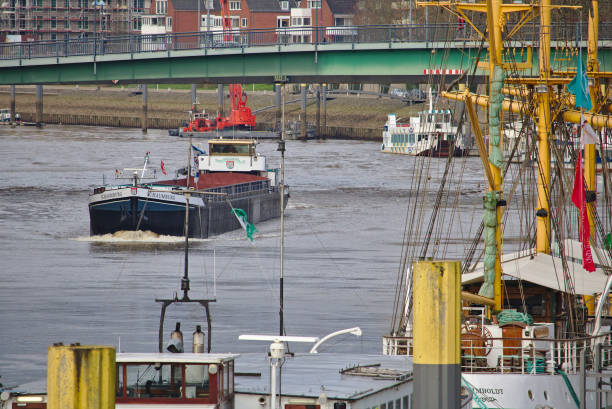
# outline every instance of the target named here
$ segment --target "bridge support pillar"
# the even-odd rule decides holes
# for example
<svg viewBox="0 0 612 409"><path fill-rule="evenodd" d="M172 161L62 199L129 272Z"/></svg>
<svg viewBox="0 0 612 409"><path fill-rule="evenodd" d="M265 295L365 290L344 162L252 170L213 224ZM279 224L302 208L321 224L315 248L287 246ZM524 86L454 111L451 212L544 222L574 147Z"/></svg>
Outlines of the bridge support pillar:
<svg viewBox="0 0 612 409"><path fill-rule="evenodd" d="M11 124L15 124L16 120L16 114L15 110L16 102L16 88L14 84L10 86L10 122Z"/></svg>
<svg viewBox="0 0 612 409"><path fill-rule="evenodd" d="M146 84L142 84L142 110L141 125L142 133L147 133L148 127L148 85Z"/></svg>
<svg viewBox="0 0 612 409"><path fill-rule="evenodd" d="M36 88L36 118L35 122L37 127L41 127L43 123L43 85L37 85Z"/></svg>
<svg viewBox="0 0 612 409"><path fill-rule="evenodd" d="M278 125L280 125L281 117L281 92L282 88L281 84L276 84L274 85L275 91L275 98L276 112L275 125L278 129L282 128Z"/></svg>
<svg viewBox="0 0 612 409"><path fill-rule="evenodd" d="M321 84L318 84L316 94L316 101L317 105L316 116L316 136L319 140L321 137Z"/></svg>
<svg viewBox="0 0 612 409"><path fill-rule="evenodd" d="M222 84L218 84L218 90L217 88L218 98L218 114L219 116L223 116L224 112L223 113L224 97L224 85Z"/></svg>
<svg viewBox="0 0 612 409"><path fill-rule="evenodd" d="M307 140L307 84L303 83L301 85L301 112L300 131L301 135L300 135L303 140Z"/></svg>
<svg viewBox="0 0 612 409"><path fill-rule="evenodd" d="M322 96L323 114L322 123L323 133L327 132L326 127L327 129L326 119L326 115L327 95L327 84L323 83L325 84L322 84Z"/></svg>
<svg viewBox="0 0 612 409"><path fill-rule="evenodd" d="M193 113L197 112L198 108L197 103L197 84L191 84L191 102L192 106L191 108Z"/></svg>

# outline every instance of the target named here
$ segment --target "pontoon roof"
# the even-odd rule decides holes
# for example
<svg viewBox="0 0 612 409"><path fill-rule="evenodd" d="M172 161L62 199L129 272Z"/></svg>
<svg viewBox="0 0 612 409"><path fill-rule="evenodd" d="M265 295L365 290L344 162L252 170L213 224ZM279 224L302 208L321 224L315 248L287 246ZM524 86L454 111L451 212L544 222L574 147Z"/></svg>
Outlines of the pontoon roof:
<svg viewBox="0 0 612 409"><path fill-rule="evenodd" d="M191 353L118 353L116 356L116 362L145 363L155 362L164 363L219 363L234 360L240 355L231 353L223 354Z"/></svg>
<svg viewBox="0 0 612 409"><path fill-rule="evenodd" d="M567 257L569 274L572 279L571 283L565 280L561 258L557 256L540 253L534 251L513 253L502 256L502 274L559 291L584 295L590 295L601 293L604 289L607 277L602 268L598 267L594 273L586 272L581 263L581 250L580 243L574 240L566 240L565 253ZM482 264L479 264L474 272L463 274L462 279L462 284L469 284L483 281L483 273ZM599 266L599 261L594 250L593 255L595 263Z"/></svg>

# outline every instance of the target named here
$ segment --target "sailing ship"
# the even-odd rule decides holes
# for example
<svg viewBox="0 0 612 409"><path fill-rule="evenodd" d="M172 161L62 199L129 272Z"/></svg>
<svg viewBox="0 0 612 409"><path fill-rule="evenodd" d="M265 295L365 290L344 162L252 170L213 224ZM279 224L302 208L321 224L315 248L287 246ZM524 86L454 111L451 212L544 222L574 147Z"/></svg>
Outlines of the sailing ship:
<svg viewBox="0 0 612 409"><path fill-rule="evenodd" d="M197 170L189 166L171 179L161 179L165 170L147 168L149 157L147 153L143 168L119 170L115 174L117 179L127 179L131 182L116 185L106 184L95 188L89 199L90 231L92 235L112 234L118 231L149 231L163 235L183 236L184 232L183 220L185 216L186 193L192 194L189 206L190 228L189 233L191 237L202 238L224 233L242 227L233 213L233 209L242 209L247 214L249 224L279 217L281 201L278 186L277 169L268 169L265 157L256 153L256 140L226 139L219 138L208 140L208 154L200 150L196 156ZM289 194L287 190L283 201L286 205Z"/></svg>
<svg viewBox="0 0 612 409"><path fill-rule="evenodd" d="M597 408L610 406L610 384L601 381L612 366L611 319L609 290L612 284L612 217L609 204L611 197L608 161L602 161L600 177L596 176L596 149L606 152L600 141L607 139L612 122L607 113L609 70L600 69L598 54L598 1L592 1L588 15L588 41L580 42L573 31L553 30L552 14L575 13L579 6L554 5L549 1L506 3L500 0L481 2L416 2L422 6L444 7L468 23L478 44L482 38L489 56L469 63L466 88L460 90L455 82L440 94L446 99L464 105L477 143L480 159L456 158L442 163L422 158L416 162L410 190L419 193L410 199L393 313L389 334L383 337L383 354L412 356L412 262L424 259L462 259L462 322L460 339L462 384L474 393L473 407L528 408ZM505 151L502 135L505 123L518 123L522 128ZM580 143L567 124L579 124L583 134L596 133L597 143ZM468 207L484 208L484 216L479 226L463 214ZM475 94L474 76L488 76L488 95ZM489 187L482 200L465 193L481 189L483 185ZM485 176L484 183L473 176L479 162ZM488 122L478 117L475 106L487 109ZM531 59L531 47L539 46L538 59ZM536 161L514 159L519 152ZM487 22L486 32L479 27L477 20ZM572 161L570 171L564 163L569 157ZM535 24L537 37L529 39ZM586 47L586 68L581 60ZM485 130L479 124L489 122Z"/></svg>

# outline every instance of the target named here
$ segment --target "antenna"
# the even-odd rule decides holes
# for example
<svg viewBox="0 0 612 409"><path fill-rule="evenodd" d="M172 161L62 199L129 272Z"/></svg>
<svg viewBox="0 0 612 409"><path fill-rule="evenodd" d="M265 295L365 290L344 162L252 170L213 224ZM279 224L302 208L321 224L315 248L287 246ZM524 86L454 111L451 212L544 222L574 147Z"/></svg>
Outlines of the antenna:
<svg viewBox="0 0 612 409"><path fill-rule="evenodd" d="M273 342L270 345L270 359L271 377L270 381L271 385L270 392L270 409L276 409L276 380L277 368L282 365L282 361L285 355L285 351L284 342L294 342L315 343L319 341L319 338L315 337L286 336L274 335L250 335L240 335L238 340L263 341Z"/></svg>
<svg viewBox="0 0 612 409"><path fill-rule="evenodd" d="M310 351L311 354L315 354L318 353L317 348L326 341L334 337L344 334L348 333L352 334L356 336L362 336L362 330L358 327L352 327L354 328L350 328L342 330L337 331L329 334L321 339L314 345Z"/></svg>

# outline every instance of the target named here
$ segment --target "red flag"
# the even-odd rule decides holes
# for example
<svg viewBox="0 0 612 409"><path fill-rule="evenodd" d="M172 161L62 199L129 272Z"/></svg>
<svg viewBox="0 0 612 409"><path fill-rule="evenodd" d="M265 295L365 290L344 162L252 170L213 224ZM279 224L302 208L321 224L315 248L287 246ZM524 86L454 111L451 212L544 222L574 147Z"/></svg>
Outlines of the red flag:
<svg viewBox="0 0 612 409"><path fill-rule="evenodd" d="M585 198L585 192L583 180L582 161L581 151L579 151L577 160L576 161L576 167L574 184L571 199L573 203L579 210L580 218L579 227L580 239L582 244L583 260L583 267L590 272L595 272L595 267L591 252L589 240L590 236L590 227L587 212L587 206Z"/></svg>
<svg viewBox="0 0 612 409"><path fill-rule="evenodd" d="M167 175L165 168L165 165L162 159L161 161L161 170L164 175Z"/></svg>

